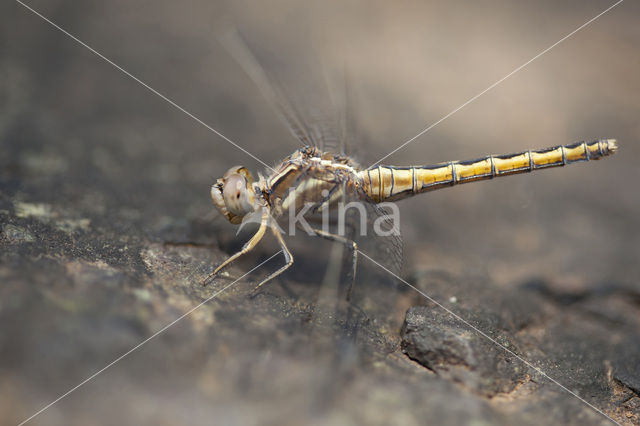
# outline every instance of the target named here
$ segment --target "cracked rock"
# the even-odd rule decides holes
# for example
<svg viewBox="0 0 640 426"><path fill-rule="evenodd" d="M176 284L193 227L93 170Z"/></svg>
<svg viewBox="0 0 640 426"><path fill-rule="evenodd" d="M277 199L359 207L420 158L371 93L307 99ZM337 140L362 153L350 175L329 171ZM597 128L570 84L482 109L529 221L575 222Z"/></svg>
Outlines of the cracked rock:
<svg viewBox="0 0 640 426"><path fill-rule="evenodd" d="M402 329L402 349L411 359L440 375L460 383L469 388L486 396L492 396L498 393L509 393L520 383L526 379L526 368L512 355L492 342L486 337L464 325L457 319L435 308L421 306L409 308ZM505 334L497 330L491 330L492 337L513 352L518 351L507 338Z"/></svg>

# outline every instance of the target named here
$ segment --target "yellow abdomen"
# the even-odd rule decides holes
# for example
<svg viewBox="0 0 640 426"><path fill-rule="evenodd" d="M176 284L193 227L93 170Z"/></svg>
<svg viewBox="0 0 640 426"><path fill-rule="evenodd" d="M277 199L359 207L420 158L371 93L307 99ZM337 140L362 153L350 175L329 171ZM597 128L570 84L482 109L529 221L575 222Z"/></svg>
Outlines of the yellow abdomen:
<svg viewBox="0 0 640 426"><path fill-rule="evenodd" d="M617 149L616 141L612 139L589 142L582 142L539 150L506 155L491 156L469 161L443 163L431 166L412 166L406 167L380 166L358 172L363 184L364 190L375 202L392 201L408 197L412 195L458 184L489 179L496 177L528 172L545 168L562 166L573 163L598 159L613 154Z"/></svg>

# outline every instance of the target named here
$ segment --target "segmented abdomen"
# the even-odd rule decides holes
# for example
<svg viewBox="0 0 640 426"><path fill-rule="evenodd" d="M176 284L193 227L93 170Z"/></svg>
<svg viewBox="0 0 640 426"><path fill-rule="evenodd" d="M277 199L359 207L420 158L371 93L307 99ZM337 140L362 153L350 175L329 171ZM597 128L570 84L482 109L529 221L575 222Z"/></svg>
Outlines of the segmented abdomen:
<svg viewBox="0 0 640 426"><path fill-rule="evenodd" d="M359 176L363 183L364 190L375 202L392 201L429 191L458 184L489 179L496 177L528 172L545 168L562 166L573 163L599 159L614 153L617 148L616 140L611 139L582 142L539 150L505 155L491 156L469 161L443 163L430 166L412 166L406 167L380 166L359 172Z"/></svg>

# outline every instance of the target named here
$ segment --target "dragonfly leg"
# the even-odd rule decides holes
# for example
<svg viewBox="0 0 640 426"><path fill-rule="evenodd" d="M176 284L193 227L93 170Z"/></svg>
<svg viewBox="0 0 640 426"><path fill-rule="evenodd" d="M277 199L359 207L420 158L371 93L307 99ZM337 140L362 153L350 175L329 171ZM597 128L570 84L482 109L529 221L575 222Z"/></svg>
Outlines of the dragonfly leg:
<svg viewBox="0 0 640 426"><path fill-rule="evenodd" d="M265 208L262 214L260 226L259 228L249 241L245 243L241 250L237 252L228 258L222 263L210 274L202 281L202 285L206 286L208 282L212 279L224 268L241 256L247 253L253 249L263 237L265 233L269 219L269 211Z"/></svg>
<svg viewBox="0 0 640 426"><path fill-rule="evenodd" d="M317 229L312 228L313 231L319 236L328 240L338 242L343 244L352 250L352 279L347 290L347 300L349 301L351 298L353 287L355 282L357 266L358 255L358 247L356 242L342 236Z"/></svg>
<svg viewBox="0 0 640 426"><path fill-rule="evenodd" d="M291 253L286 245L284 240L279 230L274 226L270 227L280 246L284 255L286 264L271 274L263 280L252 290L251 295L253 297L261 286L283 273L286 270L293 264L293 257Z"/></svg>

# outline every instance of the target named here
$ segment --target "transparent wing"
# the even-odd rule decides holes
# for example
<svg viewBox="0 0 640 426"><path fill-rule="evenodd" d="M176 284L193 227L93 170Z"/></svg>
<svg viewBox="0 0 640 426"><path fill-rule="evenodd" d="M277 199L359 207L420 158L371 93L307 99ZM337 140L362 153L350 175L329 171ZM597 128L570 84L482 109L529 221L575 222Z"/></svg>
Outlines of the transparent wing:
<svg viewBox="0 0 640 426"><path fill-rule="evenodd" d="M352 154L352 150L358 150L357 143L358 136L355 115L354 85L346 66L338 67L339 71L332 71L312 51L311 46L288 39L277 46L277 53L269 49L269 44L259 37L250 40L242 35L235 27L227 28L219 37L221 43L252 79L265 97L274 107L289 130L302 144L317 146L320 150L348 156ZM389 232L397 224L386 217L387 213L369 199L367 195L352 189L350 193L346 188L343 192L343 205L353 201L361 206L366 223L362 225L359 210L349 209L345 219L349 223L353 238L364 255L359 257L359 270L377 270L387 275L379 266L373 265L365 256L369 256L378 264L394 273L400 273L402 262L402 241L399 232ZM345 264L350 258L350 253L344 251L343 256ZM331 264L329 270L336 271L335 265ZM333 260L339 256L330 256Z"/></svg>
<svg viewBox="0 0 640 426"><path fill-rule="evenodd" d="M293 135L304 145L313 145L324 151L343 152L346 129L344 107L344 95L331 84L328 71L319 60L308 59L308 55L290 55L285 58L269 52L266 48L258 46L256 42L248 42L236 28L228 28L218 36L221 43L234 59L238 62L278 113L281 119Z"/></svg>
<svg viewBox="0 0 640 426"><path fill-rule="evenodd" d="M399 228L399 216L397 212L374 203L362 190L353 189L351 192L347 192L347 198L349 202L354 201L363 207L362 211L366 212L366 222L356 215L356 211L349 212L347 219L352 225L355 233L354 238L363 254L360 260L364 269L377 270L390 279L389 271L399 275L402 269L403 257L403 247L402 238ZM365 257L370 257L370 260Z"/></svg>
<svg viewBox="0 0 640 426"><path fill-rule="evenodd" d="M386 206L376 204L360 189L352 185L336 183L324 198L319 197L314 200L306 200L314 204L313 208L309 209L308 219L315 225L312 227L357 243L359 254L357 277L359 281L368 281L372 278L371 271L375 271L377 277L385 277L387 282L393 280L389 272L400 275L403 261L403 247L401 234L399 228L399 213L397 207L390 203ZM351 250L343 251L341 270L345 273L340 281L349 282L353 279L350 267L352 263ZM340 199L336 200L333 194L338 186L342 187ZM362 272L367 279L363 279ZM338 243L335 247L340 248Z"/></svg>
<svg viewBox="0 0 640 426"><path fill-rule="evenodd" d="M394 312L394 297L398 292L389 284L397 282L384 269L399 273L402 265L402 241L399 233L388 233L397 224L386 217L386 213L363 193L354 189L348 190L344 185L341 198L344 205L353 202L361 207L347 210L345 215L346 229L343 236L355 240L360 251L384 268L376 265L360 254L352 302L345 301L345 287L352 280L351 271L352 253L348 246L334 241L326 270L323 266L317 270L308 266L296 280L311 280L318 290L311 317L310 338L317 374L305 384L296 383L310 393L316 401L313 409L315 414L329 405L349 386L353 373L376 363L374 345L387 345L387 340L382 334L360 338L362 331L370 333L371 327L362 327L373 318L379 324L391 324L379 329L396 330L400 327ZM263 40L247 41L235 28L225 32L220 38L221 43L244 69L275 109L288 129L302 144L315 146L321 150L349 156L353 154L352 149L358 149L352 93L353 85L344 72L333 73L311 55L276 55L267 49ZM310 263L324 262L314 243L300 248L309 254ZM322 226L322 213L316 213L316 221L309 221L313 227ZM339 234L339 221L333 220L329 230ZM390 349L394 345L395 339L388 339ZM287 52L286 48L278 47L278 51ZM387 235L379 235L379 230L386 231ZM304 264L302 258L294 267ZM296 48L297 53L305 49ZM298 184L304 184L304 177Z"/></svg>

